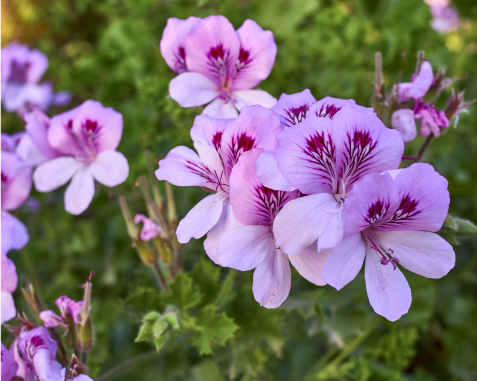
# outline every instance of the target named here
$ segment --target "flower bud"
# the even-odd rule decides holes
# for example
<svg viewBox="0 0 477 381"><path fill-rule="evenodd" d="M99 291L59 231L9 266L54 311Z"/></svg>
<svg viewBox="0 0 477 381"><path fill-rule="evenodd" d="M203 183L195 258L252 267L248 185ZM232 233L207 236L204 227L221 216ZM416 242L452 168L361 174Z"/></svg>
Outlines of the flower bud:
<svg viewBox="0 0 477 381"><path fill-rule="evenodd" d="M90 316L91 300L91 294L92 284L91 279L94 275L94 271L91 271L89 276L86 281L81 287L84 288L83 307L82 307L77 328L77 345L81 350L86 351L90 350L93 345L93 326L91 322Z"/></svg>

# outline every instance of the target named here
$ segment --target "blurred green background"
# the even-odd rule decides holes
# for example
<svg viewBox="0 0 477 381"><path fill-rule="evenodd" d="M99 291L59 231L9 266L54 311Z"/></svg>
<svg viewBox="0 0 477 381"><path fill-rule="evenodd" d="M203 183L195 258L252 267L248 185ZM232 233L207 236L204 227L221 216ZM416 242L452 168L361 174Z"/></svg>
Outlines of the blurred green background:
<svg viewBox="0 0 477 381"><path fill-rule="evenodd" d="M327 96L355 99L358 104L369 106L374 76L374 53L381 50L387 88L399 79L410 81L418 50L423 49L434 68L446 68L448 76L463 78L452 86L466 92L466 100L477 98L477 1L457 0L452 3L458 10L462 21L458 31L440 35L429 26L431 15L428 6L419 0L361 0L339 1L299 0L3 0L2 5L2 47L14 39L40 49L49 57L50 65L45 78L52 81L56 91L71 90L75 96L68 107L50 109L51 116L93 98L124 114L124 133L118 150L127 156L132 171L122 188L136 213L145 213L144 203L131 192L136 178L147 171L143 150L150 150L158 160L176 145L191 145L189 131L198 109L181 109L168 95L168 83L174 76L160 55L159 44L167 18L224 14L237 28L249 17L274 33L279 52L272 73L259 87L276 96L309 88L317 99ZM160 353L114 379L121 380L408 380L477 380L477 239L462 240L456 247L457 264L447 277L433 281L405 271L413 292L413 303L410 312L394 324L375 314L368 303L362 274L339 293L328 286L317 288L294 273L290 298L279 310L260 309L251 292L251 272L237 274L232 291L220 308L239 326L225 347L212 343L213 354L201 356L188 332L173 334ZM110 196L106 187L98 187L94 201L85 213L76 217L64 212L63 189L47 194L31 193L41 203L40 211L25 205L16 214L27 224L31 240L22 252L9 254L16 264L21 286L29 279L37 281L42 300L53 310L56 297L66 294L78 301L83 293L79 287L91 270L95 270L92 313L96 342L88 360L92 379L129 359L153 349L150 343L133 343L144 314L152 310L163 311L168 302L160 295L152 272L142 264L131 245L114 191ZM477 222L477 104L460 116L459 123L433 142L423 158L449 180L452 214ZM182 259L189 283L186 291L193 302L186 316L196 316L215 298L229 270L216 267L207 258L199 240L186 245ZM204 194L199 189L175 188L174 193L181 218ZM16 115L2 111L2 132L12 133L23 130L24 124ZM416 155L423 137L407 145L405 155ZM445 108L450 89L445 90L437 103L439 109ZM18 308L27 310L18 289L14 295ZM2 329L2 341L10 341L8 333Z"/></svg>

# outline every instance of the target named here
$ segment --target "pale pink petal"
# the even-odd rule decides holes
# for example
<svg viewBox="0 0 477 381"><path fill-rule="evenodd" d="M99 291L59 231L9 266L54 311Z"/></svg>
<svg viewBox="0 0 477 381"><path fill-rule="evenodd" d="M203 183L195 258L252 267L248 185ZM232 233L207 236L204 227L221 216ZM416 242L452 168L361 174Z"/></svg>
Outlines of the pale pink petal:
<svg viewBox="0 0 477 381"><path fill-rule="evenodd" d="M65 210L70 213L75 215L79 215L87 209L93 198L95 190L94 179L90 169L86 167L83 167L74 175L65 192L64 198L65 206Z"/></svg>
<svg viewBox="0 0 477 381"><path fill-rule="evenodd" d="M114 187L126 181L129 173L129 166L126 158L121 152L109 150L100 153L96 158L94 162L90 165L90 169L93 176L99 183L109 187Z"/></svg>
<svg viewBox="0 0 477 381"><path fill-rule="evenodd" d="M209 257L214 263L219 264L217 254L217 248L220 240L223 234L229 231L238 227L242 226L235 216L233 212L232 207L228 199L224 201L224 205L222 213L216 225L207 233L207 237L204 242L204 248L206 252Z"/></svg>
<svg viewBox="0 0 477 381"><path fill-rule="evenodd" d="M290 255L289 257L290 263L294 266L301 276L302 276L310 282L316 285L321 286L326 284L322 274L324 264L328 255L331 251L331 249L326 250L319 252L316 251L316 245L312 245L305 249L301 254L297 255Z"/></svg>
<svg viewBox="0 0 477 381"><path fill-rule="evenodd" d="M244 225L259 225L268 226L272 224L276 215L285 204L298 196L298 191L287 192L272 190L263 186L260 182L255 169L255 161L263 151L259 148L243 153L234 168L230 177L230 198L234 213L238 220Z"/></svg>
<svg viewBox="0 0 477 381"><path fill-rule="evenodd" d="M434 81L434 77L432 67L428 61L424 61L421 66L420 70L418 74L411 83L402 83L398 85L399 100L403 102L411 98L414 99L420 99L424 97L427 92Z"/></svg>
<svg viewBox="0 0 477 381"><path fill-rule="evenodd" d="M19 367L15 361L11 354L4 345L2 342L1 347L1 379L5 381L10 381L16 374ZM3 300L3 295L2 298ZM3 312L2 315L3 317Z"/></svg>
<svg viewBox="0 0 477 381"><path fill-rule="evenodd" d="M10 320L16 316L16 310L12 294L8 292L4 291L1 291L1 324Z"/></svg>
<svg viewBox="0 0 477 381"><path fill-rule="evenodd" d="M408 311L412 302L411 290L406 279L399 268L395 268L390 264L382 265L380 261L379 254L374 250L367 247L366 252L365 277L367 294L371 305L376 313L383 316L390 321L395 321Z"/></svg>
<svg viewBox="0 0 477 381"><path fill-rule="evenodd" d="M34 167L48 160L49 158L41 153L33 142L29 135L25 135L20 141L16 150L16 154L21 158L22 162L19 166L30 166Z"/></svg>
<svg viewBox="0 0 477 381"><path fill-rule="evenodd" d="M6 212L2 212L1 217L1 250L3 253L7 253L11 250L20 250L28 243L29 237L26 227L22 222L12 215Z"/></svg>
<svg viewBox="0 0 477 381"><path fill-rule="evenodd" d="M323 232L319 237L317 243L317 250L320 252L324 250L333 248L342 240L343 236L343 226L341 214L341 210L342 206L340 204L336 204L335 211L332 215L325 230Z"/></svg>
<svg viewBox="0 0 477 381"><path fill-rule="evenodd" d="M161 226L157 224L151 219L146 216L141 214L137 214L134 219L135 224L143 223L143 227L140 234L140 238L144 241L147 241L157 237L162 230Z"/></svg>
<svg viewBox="0 0 477 381"><path fill-rule="evenodd" d="M245 271L253 269L260 265L268 255L275 255L276 251L273 236L267 226L262 226L252 225L238 227L223 234L217 248L217 254L218 262L221 266L234 268L241 271Z"/></svg>
<svg viewBox="0 0 477 381"><path fill-rule="evenodd" d="M232 90L247 90L255 87L262 81L268 77L274 65L277 48L273 37L273 33L269 31L265 31L254 21L250 20L246 20L237 31L241 44L240 52L238 60L236 64L236 73L233 79L232 86Z"/></svg>
<svg viewBox="0 0 477 381"><path fill-rule="evenodd" d="M414 140L417 134L416 125L414 117L414 111L409 109L401 109L394 112L392 116L391 124L394 129L400 132L400 133L405 143Z"/></svg>
<svg viewBox="0 0 477 381"><path fill-rule="evenodd" d="M276 105L277 100L267 92L260 90L236 90L231 93L231 98L233 99L235 107L240 111L242 111L242 108L248 106L257 105L262 106L269 109Z"/></svg>
<svg viewBox="0 0 477 381"><path fill-rule="evenodd" d="M438 235L433 233L420 231L383 231L374 233L383 248L389 251L388 248L392 249L392 256L398 259L400 265L413 272L428 278L440 278L447 274L455 265L456 258L453 248L448 242Z"/></svg>
<svg viewBox="0 0 477 381"><path fill-rule="evenodd" d="M354 279L361 269L365 255L365 245L360 234L355 234L339 242L335 248L329 254L325 262L323 269L323 277L327 283L338 290L339 290Z"/></svg>
<svg viewBox="0 0 477 381"><path fill-rule="evenodd" d="M447 188L448 182L445 178L435 171L431 165L424 163L415 163L410 166L399 173L393 181L399 193L399 206L389 220L381 223L372 229L379 230L417 230L438 231L442 226L448 212L450 200L449 192Z"/></svg>
<svg viewBox="0 0 477 381"><path fill-rule="evenodd" d="M65 90L66 91L61 91L53 94L53 98L51 102L52 105L59 106L64 106L68 105L71 101L73 95L71 91Z"/></svg>
<svg viewBox="0 0 477 381"><path fill-rule="evenodd" d="M33 180L35 184L35 188L40 192L49 192L67 183L83 166L82 164L71 157L60 157L41 164L36 168L33 174Z"/></svg>
<svg viewBox="0 0 477 381"><path fill-rule="evenodd" d="M218 99L213 100L210 104L205 107L203 113L211 117L221 119L233 119L238 116L238 112L233 103L230 99L216 98Z"/></svg>
<svg viewBox="0 0 477 381"><path fill-rule="evenodd" d="M185 40L187 35L191 29L200 19L192 16L185 20L181 20L174 17L168 19L166 28L164 30L160 44L161 55L171 69L177 73L187 72L187 68L185 60L186 55L185 46Z"/></svg>
<svg viewBox="0 0 477 381"><path fill-rule="evenodd" d="M223 133L227 127L231 119L219 119L211 117L205 114L197 116L194 121L193 125L190 132L193 142L199 142L203 144L215 146L216 150L220 150L221 142Z"/></svg>
<svg viewBox="0 0 477 381"><path fill-rule="evenodd" d="M230 123L222 136L221 152L226 172L230 176L232 168L237 162L241 154L254 148L260 148L267 152L271 152L275 150L277 143L276 136L282 129L279 119L276 114L272 111L260 106L251 106L243 109L239 117Z"/></svg>
<svg viewBox="0 0 477 381"><path fill-rule="evenodd" d="M56 157L59 155L50 145L48 141L48 131L50 123L51 122L47 115L39 110L34 110L33 112L27 113L24 117L26 124L25 129L36 147L41 154L51 159Z"/></svg>
<svg viewBox="0 0 477 381"><path fill-rule="evenodd" d="M291 191L296 190L285 178L278 168L278 164L273 153L271 152L264 152L257 158L256 163L256 170L259 177L261 183L265 186L271 189L278 190L287 191Z"/></svg>
<svg viewBox="0 0 477 381"><path fill-rule="evenodd" d="M290 255L298 255L302 252L318 238L326 229L334 213L337 203L333 196L326 193L319 194L302 197L289 201L276 216L273 225L273 230L278 246L282 248L284 252Z"/></svg>
<svg viewBox="0 0 477 381"><path fill-rule="evenodd" d="M13 293L17 287L18 279L14 262L6 256L6 254L2 252L1 255L1 290L9 293Z"/></svg>
<svg viewBox="0 0 477 381"><path fill-rule="evenodd" d="M187 243L192 238L198 239L205 235L208 231L214 227L219 220L223 209L223 194L214 194L206 197L191 209L188 213L180 222L176 232L179 243Z"/></svg>
<svg viewBox="0 0 477 381"><path fill-rule="evenodd" d="M20 168L21 161L17 155L9 152L4 151L1 155L1 211L14 210L20 207L26 200L30 194L32 185L32 169L28 167Z"/></svg>
<svg viewBox="0 0 477 381"><path fill-rule="evenodd" d="M302 91L302 92L290 95L286 94L281 95L276 105L272 109L279 117L282 124L286 127L291 127L304 120L308 114L310 108L316 101L316 100L308 88Z"/></svg>
<svg viewBox="0 0 477 381"><path fill-rule="evenodd" d="M228 80L232 79L236 62L238 61L240 50L240 40L231 23L224 16L209 16L194 25L187 37L185 46L187 67L190 72L200 73L208 78L218 86L225 84Z"/></svg>
<svg viewBox="0 0 477 381"><path fill-rule="evenodd" d="M5 152L15 153L18 145L23 137L26 136L26 132L21 132L10 135L2 132L1 135L1 151L7 151Z"/></svg>
<svg viewBox="0 0 477 381"><path fill-rule="evenodd" d="M181 107L193 107L205 105L215 99L219 94L219 89L217 85L209 79L203 75L198 73L186 72L188 73L183 73L171 80L169 87L169 93L172 99L174 99Z"/></svg>
<svg viewBox="0 0 477 381"><path fill-rule="evenodd" d="M40 81L48 66L48 59L46 55L40 51L36 49L31 49L29 52L28 57L26 61L29 63L27 75L27 82L35 83Z"/></svg>
<svg viewBox="0 0 477 381"><path fill-rule="evenodd" d="M213 175L210 181L209 186L213 187L213 190L217 192L221 191L226 193L228 190L228 182L226 177L224 173L224 169L222 161L219 153L215 147L211 145L207 145L200 142L195 142L194 146L202 162L210 171Z"/></svg>
<svg viewBox="0 0 477 381"><path fill-rule="evenodd" d="M373 108L368 108L361 106L357 105L353 99L343 99L330 97L326 97L317 101L310 107L309 114L314 114L319 117L328 118L333 119L336 114L345 106L348 105L353 110L360 113L375 115Z"/></svg>
<svg viewBox="0 0 477 381"><path fill-rule="evenodd" d="M62 367L60 363L51 358L51 354L48 350L44 349L38 349L33 357L33 365L35 369L36 374L40 381L65 381L61 374Z"/></svg>
<svg viewBox="0 0 477 381"><path fill-rule="evenodd" d="M42 320L45 327L49 328L53 328L59 326L57 325L66 326L64 322L62 317L58 316L57 314L50 310L45 310L41 312L40 312L39 316L41 320Z"/></svg>
<svg viewBox="0 0 477 381"><path fill-rule="evenodd" d="M261 306L268 308L277 308L285 301L289 293L291 284L291 274L288 256L280 250L275 250L275 252L270 253L260 265L255 269L253 277L253 286L252 288L255 299Z"/></svg>

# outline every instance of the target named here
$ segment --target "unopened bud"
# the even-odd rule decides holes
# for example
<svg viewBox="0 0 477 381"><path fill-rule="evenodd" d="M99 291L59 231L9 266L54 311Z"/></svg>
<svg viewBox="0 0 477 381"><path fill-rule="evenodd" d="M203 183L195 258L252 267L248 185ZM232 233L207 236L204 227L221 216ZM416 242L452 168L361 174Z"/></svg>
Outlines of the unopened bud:
<svg viewBox="0 0 477 381"><path fill-rule="evenodd" d="M34 286L31 282L28 282L26 288L21 288L22 293L28 305L30 310L34 317L37 322L41 322L39 315L42 311L46 309L41 302Z"/></svg>
<svg viewBox="0 0 477 381"><path fill-rule="evenodd" d="M178 218L175 203L171 184L167 182L165 182L167 198L168 214L168 219L171 230L175 230L177 226L178 220Z"/></svg>
<svg viewBox="0 0 477 381"><path fill-rule="evenodd" d="M134 240L134 245L141 259L146 265L150 265L154 263L156 260L156 253L144 242L140 240Z"/></svg>
<svg viewBox="0 0 477 381"><path fill-rule="evenodd" d="M121 209L126 225L128 233L128 234L132 240L137 239L138 235L138 230L134 222L132 217L126 200L124 196L120 196L119 199Z"/></svg>
<svg viewBox="0 0 477 381"><path fill-rule="evenodd" d="M92 348L93 344L93 328L90 317L91 300L91 296L92 284L91 279L94 275L94 271L91 271L89 276L86 281L81 287L84 288L83 306L80 314L79 319L77 330L77 345L81 350L86 351Z"/></svg>

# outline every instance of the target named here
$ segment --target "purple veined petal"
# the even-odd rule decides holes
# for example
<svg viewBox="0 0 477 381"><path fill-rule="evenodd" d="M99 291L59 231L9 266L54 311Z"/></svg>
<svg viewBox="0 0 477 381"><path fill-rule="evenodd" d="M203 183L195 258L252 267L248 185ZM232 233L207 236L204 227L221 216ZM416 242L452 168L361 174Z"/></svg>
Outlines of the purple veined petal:
<svg viewBox="0 0 477 381"><path fill-rule="evenodd" d="M227 119L227 120L236 118L238 116L238 112L234 105L233 101L228 98L223 99L219 97L214 100L208 105L204 108L203 113L211 117L219 119Z"/></svg>
<svg viewBox="0 0 477 381"><path fill-rule="evenodd" d="M14 210L21 206L26 200L30 194L32 185L32 169L28 167L19 168L21 161L17 155L9 152L2 152L1 157L1 211Z"/></svg>
<svg viewBox="0 0 477 381"><path fill-rule="evenodd" d="M2 342L1 347L1 379L5 381L10 381L16 374L19 367L15 361L11 354L4 345ZM3 295L2 298L3 300Z"/></svg>
<svg viewBox="0 0 477 381"><path fill-rule="evenodd" d="M334 249L328 254L323 269L323 277L325 281L333 287L339 290L354 279L359 272L363 264L366 250L361 234L356 234L340 241Z"/></svg>
<svg viewBox="0 0 477 381"><path fill-rule="evenodd" d="M303 121L307 116L310 110L310 108L316 101L316 100L308 88L302 91L302 92L294 94L282 94L277 103L272 109L279 117L281 122L284 127L291 127Z"/></svg>
<svg viewBox="0 0 477 381"><path fill-rule="evenodd" d="M376 115L356 112L349 105L345 105L333 118L332 122L337 148L337 170L339 182L338 187L344 187L347 194L352 188L354 183L368 173L397 169L400 165L404 149L404 143L399 132L387 128Z"/></svg>
<svg viewBox="0 0 477 381"><path fill-rule="evenodd" d="M305 194L327 193L334 194L338 186L336 179L336 144L333 137L333 127L331 119L327 118L321 118L314 115L309 115L306 119L292 128L286 129L277 136L278 145L274 154L281 172L291 185L295 187Z"/></svg>
<svg viewBox="0 0 477 381"><path fill-rule="evenodd" d="M126 181L129 173L129 166L126 157L118 151L108 150L100 153L96 158L94 162L90 165L90 169L93 176L99 183L109 187L114 187Z"/></svg>
<svg viewBox="0 0 477 381"><path fill-rule="evenodd" d="M416 124L414 117L414 111L409 109L401 109L396 111L392 114L392 118L391 123L392 127L400 133L405 143L414 140L417 134Z"/></svg>
<svg viewBox="0 0 477 381"><path fill-rule="evenodd" d="M188 72L187 73L183 73L171 80L169 87L169 93L172 99L174 99L181 107L192 107L201 106L207 104L220 95L219 88L212 80L201 74Z"/></svg>
<svg viewBox="0 0 477 381"><path fill-rule="evenodd" d="M84 305L84 301L79 301L77 302L71 299L68 296L64 295L58 298L55 302L60 310L62 316L65 321L68 315L69 314L73 320L74 324L77 324L79 316Z"/></svg>
<svg viewBox="0 0 477 381"><path fill-rule="evenodd" d="M232 90L247 90L256 87L262 81L268 77L274 65L277 49L272 32L263 30L255 21L247 19L237 31L241 43L240 52L235 68L235 74L232 84Z"/></svg>
<svg viewBox="0 0 477 381"><path fill-rule="evenodd" d="M414 109L415 115L415 119L421 120L421 127L419 135L422 136L428 136L432 132L436 138L440 136L440 128L447 128L449 125L449 121L446 116L445 112L436 110L435 105L430 103L422 102L417 101Z"/></svg>
<svg viewBox="0 0 477 381"><path fill-rule="evenodd" d="M12 294L6 291L1 291L1 324L8 321L12 319L16 316L16 310Z"/></svg>
<svg viewBox="0 0 477 381"><path fill-rule="evenodd" d="M1 291L5 291L9 293L13 293L17 287L18 279L14 262L6 256L6 254L2 252L1 255Z"/></svg>
<svg viewBox="0 0 477 381"><path fill-rule="evenodd" d="M232 207L228 199L224 200L224 205L222 213L218 221L214 227L207 233L207 237L204 242L204 248L206 252L209 257L214 263L219 264L217 253L217 248L221 238L225 233L231 230L242 226L235 216L233 212Z"/></svg>
<svg viewBox="0 0 477 381"><path fill-rule="evenodd" d="M259 105L268 109L272 108L277 102L277 100L267 92L260 90L254 89L256 90L236 90L231 93L230 96L233 100L235 107L240 111L247 106Z"/></svg>
<svg viewBox="0 0 477 381"><path fill-rule="evenodd" d="M33 368L28 359L23 358L20 353L20 349L18 345L21 337L17 337L11 345L9 350L14 360L19 366L17 371L16 376L20 377L25 380L29 380L30 381L35 380L35 373ZM26 334L22 333L21 336Z"/></svg>
<svg viewBox="0 0 477 381"><path fill-rule="evenodd" d="M70 155L86 162L91 162L99 154L104 151L116 149L121 139L123 127L123 121L122 114L109 107L104 107L100 102L88 100L76 108L64 113L56 115L51 119L51 123L48 132L48 141L53 149L65 155Z"/></svg>
<svg viewBox="0 0 477 381"><path fill-rule="evenodd" d="M205 114L197 116L194 121L194 124L190 132L193 142L199 142L205 145L211 145L215 147L218 152L221 146L222 136L229 123L233 119L221 119L213 118Z"/></svg>
<svg viewBox="0 0 477 381"><path fill-rule="evenodd" d="M278 164L273 153L271 152L264 152L256 159L256 170L259 177L261 183L265 186L271 189L285 191L292 191L296 189L287 181L279 169Z"/></svg>
<svg viewBox="0 0 477 381"><path fill-rule="evenodd" d="M419 73L413 80L411 83L402 83L398 85L399 102L404 102L410 99L415 99L415 100L423 98L427 92L434 81L434 77L432 67L428 61L424 61L421 66Z"/></svg>
<svg viewBox="0 0 477 381"><path fill-rule="evenodd" d="M268 226L273 224L275 217L284 205L298 196L299 191L287 192L272 190L263 186L260 181L256 173L255 165L255 161L263 151L260 149L255 149L251 151L243 153L233 170L230 179L230 197L232 208L237 219L244 225L259 225Z"/></svg>
<svg viewBox="0 0 477 381"><path fill-rule="evenodd" d="M428 278L440 278L447 274L455 265L456 256L452 247L445 239L434 233L419 231L376 231L374 233L379 243L385 250L392 249L392 256L397 258L402 266L408 270Z"/></svg>
<svg viewBox="0 0 477 381"><path fill-rule="evenodd" d="M223 164L219 153L214 146L202 144L201 142L195 142L194 145L202 162L206 167L210 169L214 176L209 180L209 185L211 185L215 192L219 192L228 193L229 190L228 179L224 172Z"/></svg>
<svg viewBox="0 0 477 381"><path fill-rule="evenodd" d="M322 273L324 264L328 255L332 251L329 249L319 252L316 251L316 247L313 243L312 245L305 249L301 254L297 255L291 255L288 257L291 263L296 269L300 275L310 282L316 285L321 286L327 285L323 277Z"/></svg>
<svg viewBox="0 0 477 381"><path fill-rule="evenodd" d="M381 264L379 254L371 248L367 247L366 252L365 277L367 294L371 305L376 313L391 321L396 321L404 314L408 312L412 301L411 290L407 281L400 269L389 264L385 265Z"/></svg>
<svg viewBox="0 0 477 381"><path fill-rule="evenodd" d="M38 165L48 160L49 158L41 153L33 142L30 136L27 134L21 139L16 150L16 154L18 155L21 160L21 164L19 164L19 167L33 167Z"/></svg>
<svg viewBox="0 0 477 381"><path fill-rule="evenodd" d="M373 108L368 108L361 106L357 105L353 99L343 99L330 97L326 97L318 101L317 101L310 107L309 114L314 114L319 117L333 119L336 114L346 105L349 105L350 108L357 112L375 115Z"/></svg>
<svg viewBox="0 0 477 381"><path fill-rule="evenodd" d="M342 214L344 233L345 238L360 232L370 227L374 228L385 221L392 217L398 208L400 201L398 189L390 174L386 173L381 174L377 173L373 173L367 175L355 184L354 189L347 198L345 202Z"/></svg>
<svg viewBox="0 0 477 381"><path fill-rule="evenodd" d="M18 146L21 140L26 134L26 132L20 132L10 135L5 133L1 133L1 151L7 151L5 152L15 153Z"/></svg>
<svg viewBox="0 0 477 381"><path fill-rule="evenodd" d="M271 256L276 255L277 250L275 244L272 234L267 226L250 225L238 227L223 234L219 242L217 249L217 254L218 262L221 266L233 268L242 271L247 271L255 268L261 264L267 256Z"/></svg>
<svg viewBox="0 0 477 381"><path fill-rule="evenodd" d="M43 355L39 358L46 360L48 359L53 360L55 359L58 345L56 341L51 338L47 329L43 326L40 326L29 331L20 333L20 339L18 343L18 349L23 359L28 362L34 362L34 358L38 353L43 351L45 355Z"/></svg>
<svg viewBox="0 0 477 381"><path fill-rule="evenodd" d="M24 117L26 124L25 129L30 137L33 143L41 154L51 159L59 156L59 153L54 150L50 145L48 141L48 131L51 121L49 117L39 110L34 110L33 112L27 113Z"/></svg>
<svg viewBox="0 0 477 381"><path fill-rule="evenodd" d="M191 16L185 20L178 19L174 17L168 19L167 24L164 30L160 44L161 54L169 67L175 72L180 74L187 71L185 43L186 38L192 27L201 19L196 17Z"/></svg>
<svg viewBox="0 0 477 381"><path fill-rule="evenodd" d="M94 196L95 190L94 179L90 168L86 167L83 167L76 172L66 190L64 195L65 209L68 212L74 215L79 215L87 209Z"/></svg>
<svg viewBox="0 0 477 381"><path fill-rule="evenodd" d="M230 176L233 167L237 162L241 154L254 148L260 148L267 152L271 152L275 150L277 143L276 136L282 129L279 119L272 111L260 106L251 106L243 109L239 117L230 123L222 135L221 154L225 167L226 173Z"/></svg>
<svg viewBox="0 0 477 381"><path fill-rule="evenodd" d="M279 307L287 298L290 290L291 282L291 274L288 256L280 250L276 249L275 252L269 254L254 271L252 288L255 300L262 306L270 309Z"/></svg>
<svg viewBox="0 0 477 381"><path fill-rule="evenodd" d="M171 150L165 158L159 162L159 168L155 173L158 180L165 180L176 186L197 186L206 188L215 191L219 182L215 174L212 169L208 168L194 151L187 147L179 146Z"/></svg>
<svg viewBox="0 0 477 381"><path fill-rule="evenodd" d="M448 189L448 182L445 178L435 171L431 165L424 163L415 163L400 172L393 181L399 193L398 206L395 212L385 221L384 221L372 229L377 230L415 230L438 231L442 226L448 212L450 201L450 197Z"/></svg>
<svg viewBox="0 0 477 381"><path fill-rule="evenodd" d="M6 212L2 212L1 217L1 250L3 253L7 253L11 250L20 250L28 243L29 237L26 227L21 221L12 215Z"/></svg>
<svg viewBox="0 0 477 381"><path fill-rule="evenodd" d="M319 194L302 197L289 201L276 216L273 225L273 230L278 246L282 248L286 254L293 255L299 255L321 235L326 229L336 209L336 200L330 195L326 193Z"/></svg>
<svg viewBox="0 0 477 381"><path fill-rule="evenodd" d="M219 193L207 196L191 209L188 213L180 222L176 232L179 243L187 243L192 238L199 239L215 226L219 220L224 206L224 193Z"/></svg>
<svg viewBox="0 0 477 381"><path fill-rule="evenodd" d="M320 252L325 250L334 248L343 238L343 226L341 214L342 205L338 203L334 205L335 209L332 215L325 230L323 232L319 237L317 241L317 250Z"/></svg>
<svg viewBox="0 0 477 381"><path fill-rule="evenodd" d="M22 45L12 41L8 46L2 48L2 82L25 83L36 83L40 81L48 66L48 57L37 49L30 49L28 45Z"/></svg>
<svg viewBox="0 0 477 381"><path fill-rule="evenodd" d="M59 326L57 325L66 326L66 325L63 320L63 318L59 316L54 312L50 310L45 310L41 312L40 312L39 316L40 318L43 322L45 327L49 328L53 328Z"/></svg>
<svg viewBox="0 0 477 381"><path fill-rule="evenodd" d="M85 166L71 157L60 157L41 164L36 168L33 174L33 180L35 184L35 188L40 192L49 192L64 185L80 170Z"/></svg>
<svg viewBox="0 0 477 381"><path fill-rule="evenodd" d="M239 58L240 48L240 40L232 25L225 17L212 15L196 23L190 31L186 39L185 47L186 55L185 59L188 71L201 74L208 78L221 88L229 88L234 72L235 65Z"/></svg>
<svg viewBox="0 0 477 381"><path fill-rule="evenodd" d="M160 234L162 230L161 226L157 224L151 219L146 216L141 214L137 214L134 219L135 224L143 223L143 227L141 231L140 236L141 240L146 241L148 241L156 237Z"/></svg>

